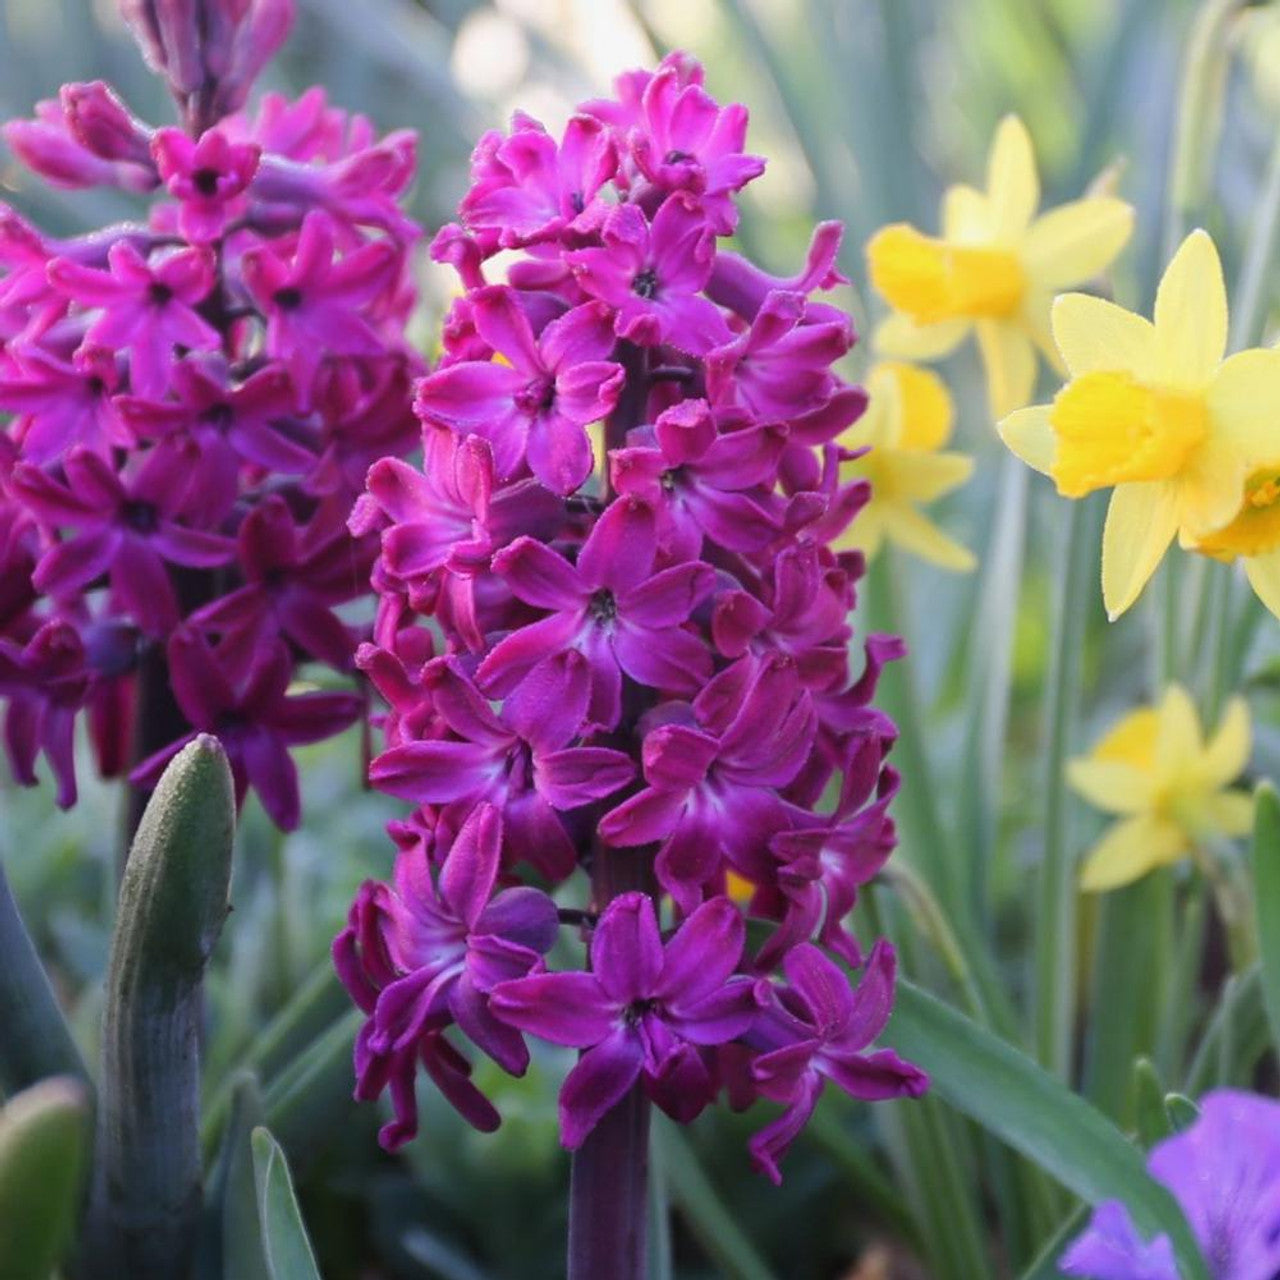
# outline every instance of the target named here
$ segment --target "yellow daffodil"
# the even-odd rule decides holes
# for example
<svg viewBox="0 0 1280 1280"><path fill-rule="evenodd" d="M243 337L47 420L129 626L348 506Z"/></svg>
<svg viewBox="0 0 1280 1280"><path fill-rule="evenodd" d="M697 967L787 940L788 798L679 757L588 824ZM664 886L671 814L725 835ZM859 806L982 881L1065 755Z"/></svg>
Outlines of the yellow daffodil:
<svg viewBox="0 0 1280 1280"><path fill-rule="evenodd" d="M1133 226L1133 208L1119 199L1100 195L1071 202L1035 217L1041 194L1030 136L1019 119L1009 115L998 126L989 157L986 191L959 184L946 191L942 211L942 236L933 238L904 223L884 227L870 240L867 250L870 279L895 312L876 332L875 345L885 356L927 360L950 353L973 329L984 361L992 415L998 419L1027 404L1035 388L1037 346L1056 368L1058 356L1049 338L1049 309L1055 292L1082 284L1106 269L1127 242Z"/></svg>
<svg viewBox="0 0 1280 1280"><path fill-rule="evenodd" d="M1217 249L1203 230L1189 234L1170 263L1158 288L1153 323L1099 298L1071 293L1056 299L1052 312L1053 335L1071 376L1052 404L1019 410L1000 423L1000 435L1017 456L1054 479L1061 494L1074 498L1114 485L1102 542L1102 587L1107 614L1114 620L1135 601L1177 533L1188 548L1229 524L1238 513L1248 478L1261 463L1275 456L1280 409L1280 351L1253 349L1224 359L1228 322L1225 290Z"/></svg>
<svg viewBox="0 0 1280 1280"><path fill-rule="evenodd" d="M1096 808L1121 816L1087 855L1080 880L1083 888L1092 892L1126 885L1158 866L1170 864L1198 850L1208 839L1244 835L1252 823L1252 802L1245 793L1226 789L1244 770L1250 751L1250 727L1247 707L1242 698L1232 699L1215 734L1205 743L1198 716L1187 691L1177 685L1169 686L1158 708L1141 708L1122 719L1095 747L1089 756L1070 762L1067 776L1072 787Z"/></svg>
<svg viewBox="0 0 1280 1280"><path fill-rule="evenodd" d="M1195 549L1205 554L1227 562L1242 558L1246 576L1258 597L1274 616L1280 619L1280 462L1253 471L1246 478L1241 508L1231 523L1198 542Z"/></svg>
<svg viewBox="0 0 1280 1280"><path fill-rule="evenodd" d="M841 548L860 548L870 559L885 539L929 561L946 568L964 571L974 568L973 554L949 537L917 509L963 484L973 471L973 459L959 453L942 451L952 433L954 414L952 400L943 382L932 372L907 364L886 361L874 367L867 380L869 403L865 413L837 442L847 449L870 447L865 455L841 466L842 480L865 476L872 484L871 499L839 542Z"/></svg>

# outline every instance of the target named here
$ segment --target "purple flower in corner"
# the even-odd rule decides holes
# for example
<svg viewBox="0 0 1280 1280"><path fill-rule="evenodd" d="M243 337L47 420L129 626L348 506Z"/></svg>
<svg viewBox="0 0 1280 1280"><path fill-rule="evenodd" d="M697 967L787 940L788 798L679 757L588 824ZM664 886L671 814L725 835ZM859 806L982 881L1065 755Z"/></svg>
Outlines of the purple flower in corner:
<svg viewBox="0 0 1280 1280"><path fill-rule="evenodd" d="M660 935L652 898L640 892L618 896L604 912L591 939L591 971L536 974L496 986L490 999L495 1014L512 1025L552 1042L587 1050L565 1080L559 1099L563 1145L575 1150L605 1114L641 1079L653 1100L676 1119L687 1123L713 1098L716 1084L700 1050L736 1039L750 1028L761 1012L760 984L736 973L745 938L745 925L735 905L723 897L707 903L691 914L664 945Z"/></svg>
<svg viewBox="0 0 1280 1280"><path fill-rule="evenodd" d="M1184 1212L1214 1280L1272 1280L1280 1269L1280 1102L1241 1091L1220 1089L1201 1098L1199 1118L1185 1130L1154 1146L1147 1161L1150 1174L1170 1190ZM1167 1236L1144 1242L1124 1205L1111 1200L1098 1207L1088 1228L1069 1248L1058 1265L1065 1274L1099 1280L1178 1280L1179 1273Z"/></svg>

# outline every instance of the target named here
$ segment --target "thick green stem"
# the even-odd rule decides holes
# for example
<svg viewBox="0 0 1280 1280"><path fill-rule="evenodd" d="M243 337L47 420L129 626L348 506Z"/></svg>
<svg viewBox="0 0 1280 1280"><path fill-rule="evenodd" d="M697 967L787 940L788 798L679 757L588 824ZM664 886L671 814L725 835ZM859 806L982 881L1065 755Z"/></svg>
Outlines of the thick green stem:
<svg viewBox="0 0 1280 1280"><path fill-rule="evenodd" d="M226 756L217 740L203 734L174 758L147 805L126 865L107 978L95 1179L81 1273L95 1280L126 1276L134 1280L180 1280L189 1274L202 1198L202 1165L199 1136L200 1074L198 1037L203 973L227 914L235 813L232 779Z"/></svg>
<svg viewBox="0 0 1280 1280"><path fill-rule="evenodd" d="M1072 1068L1076 995L1076 947L1077 885L1069 831L1069 807L1065 776L1066 759L1079 696L1082 646L1086 613L1080 602L1090 598L1089 579L1095 559L1091 506L1077 501L1066 506L1066 526L1058 575L1059 591L1051 662L1046 721L1045 844L1037 891L1034 1021L1035 1054L1042 1065L1065 1080Z"/></svg>

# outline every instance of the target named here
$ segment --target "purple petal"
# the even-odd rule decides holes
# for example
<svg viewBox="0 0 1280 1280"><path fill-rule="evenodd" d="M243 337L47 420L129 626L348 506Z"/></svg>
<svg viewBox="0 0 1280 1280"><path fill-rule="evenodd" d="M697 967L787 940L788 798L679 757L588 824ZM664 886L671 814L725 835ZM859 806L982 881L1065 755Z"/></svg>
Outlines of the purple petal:
<svg viewBox="0 0 1280 1280"><path fill-rule="evenodd" d="M1143 1241L1125 1206L1120 1201L1107 1201L1097 1207L1087 1230L1078 1237L1057 1263L1064 1274L1088 1277L1092 1280L1178 1280L1179 1274L1171 1243L1166 1235L1159 1235L1149 1245Z"/></svg>
<svg viewBox="0 0 1280 1280"><path fill-rule="evenodd" d="M537 789L553 808L564 812L603 798L627 785L635 777L635 767L630 757L621 752L606 748L571 748L555 752L541 754L536 758L535 775Z"/></svg>
<svg viewBox="0 0 1280 1280"><path fill-rule="evenodd" d="M618 1022L618 1004L607 997L595 974L581 972L538 974L498 984L490 994L490 1007L495 1015L512 1026L553 1043L578 1048L589 1048L610 1036Z"/></svg>
<svg viewBox="0 0 1280 1280"><path fill-rule="evenodd" d="M566 1078L561 1090L559 1103L562 1141L566 1148L573 1150L579 1147L598 1122L623 1098L639 1077L643 1063L643 1050L638 1037L629 1029L619 1028L608 1038L585 1053Z"/></svg>
<svg viewBox="0 0 1280 1280"><path fill-rule="evenodd" d="M449 851L440 873L440 889L443 899L461 921L471 929L488 903L495 884L501 861L502 827L501 815L491 804L481 802L468 816Z"/></svg>
<svg viewBox="0 0 1280 1280"><path fill-rule="evenodd" d="M665 946L662 974L655 994L664 999L669 1007L682 1010L710 995L722 986L738 966L745 939L745 925L739 908L727 898L718 897L703 904L682 923Z"/></svg>
<svg viewBox="0 0 1280 1280"><path fill-rule="evenodd" d="M615 898L606 909L597 926L591 942L592 967L601 987L611 1000L626 1005L654 995L663 963L663 950L652 897L644 893L630 892Z"/></svg>

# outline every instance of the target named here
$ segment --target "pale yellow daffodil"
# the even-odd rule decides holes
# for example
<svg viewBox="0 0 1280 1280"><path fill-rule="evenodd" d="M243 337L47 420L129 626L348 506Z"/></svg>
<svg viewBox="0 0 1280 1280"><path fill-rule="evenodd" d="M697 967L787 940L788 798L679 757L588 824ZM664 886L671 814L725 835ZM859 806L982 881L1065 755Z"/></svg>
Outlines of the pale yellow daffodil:
<svg viewBox="0 0 1280 1280"><path fill-rule="evenodd" d="M998 419L1027 404L1034 391L1037 372L1036 348L1057 368L1058 356L1049 337L1049 311L1054 293L1090 281L1110 265L1131 235L1134 210L1124 201L1108 196L1089 197L1059 206L1037 217L1040 189L1032 143L1021 121L1010 115L999 124L989 157L986 191L958 184L944 194L941 237L929 237L906 223L882 228L867 245L870 280L895 312L875 333L875 346L885 356L913 360L937 358L950 352L973 330L985 365L992 416Z"/></svg>
<svg viewBox="0 0 1280 1280"><path fill-rule="evenodd" d="M874 367L867 378L868 408L861 418L843 433L837 443L848 449L869 447L866 454L841 466L841 479L866 478L871 482L871 499L836 544L841 549L860 548L870 560L885 540L944 568L966 571L975 567L972 553L944 533L917 508L963 485L973 471L973 458L944 450L953 430L954 408L946 387L934 373L905 363L885 362Z"/></svg>
<svg viewBox="0 0 1280 1280"><path fill-rule="evenodd" d="M1120 817L1086 856L1081 876L1082 889L1095 892L1129 884L1156 867L1171 864L1198 851L1207 841L1246 834L1252 823L1252 801L1246 793L1227 789L1245 769L1250 751L1250 722L1244 699L1232 698L1215 733L1206 744L1194 705L1183 687L1171 684L1157 708L1142 708L1126 716L1084 757L1069 763L1067 776L1072 788L1097 808Z"/></svg>
<svg viewBox="0 0 1280 1280"><path fill-rule="evenodd" d="M1095 490L1114 486L1103 536L1102 585L1107 614L1114 620L1135 601L1177 533L1183 546L1192 547L1231 522L1240 509L1247 479L1261 463L1275 455L1280 409L1280 351L1252 349L1224 359L1228 321L1225 289L1217 251L1206 232L1192 231L1170 262L1158 289L1153 323L1099 298L1071 293L1056 299L1052 313L1053 335L1071 376L1052 404L1019 410L1000 423L1000 435L1016 456L1054 479L1061 495L1077 498Z"/></svg>

